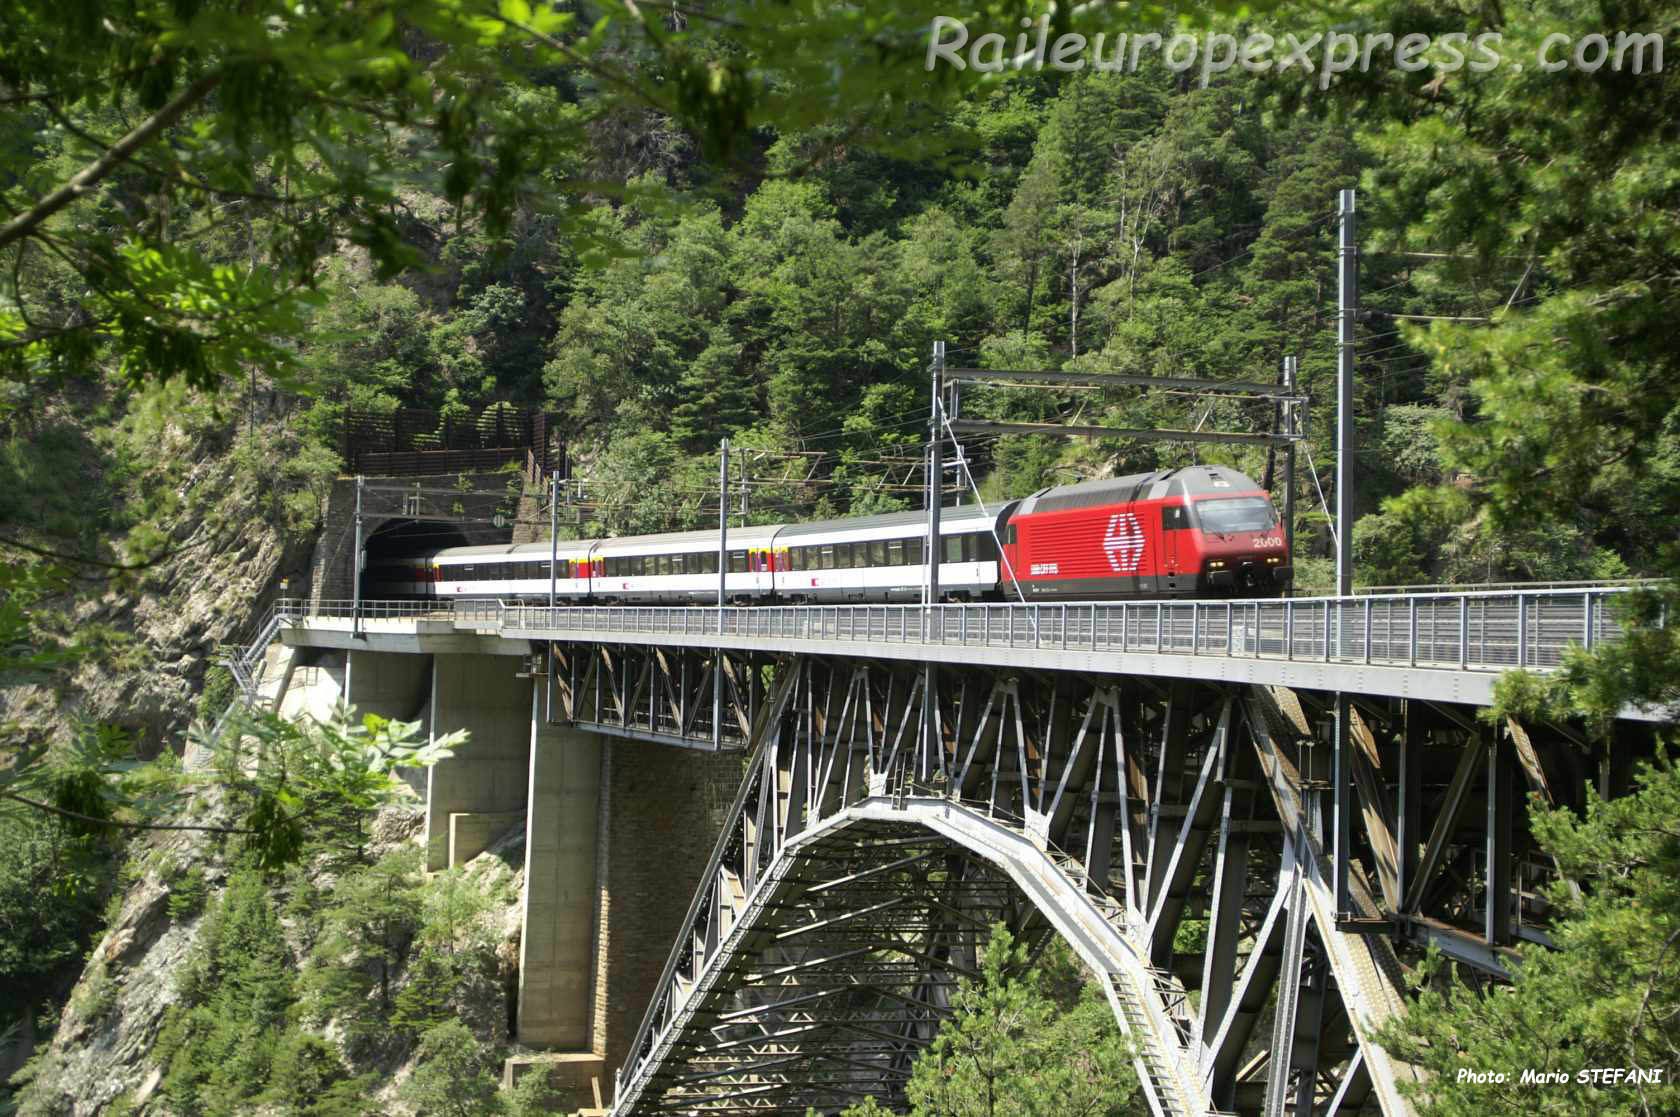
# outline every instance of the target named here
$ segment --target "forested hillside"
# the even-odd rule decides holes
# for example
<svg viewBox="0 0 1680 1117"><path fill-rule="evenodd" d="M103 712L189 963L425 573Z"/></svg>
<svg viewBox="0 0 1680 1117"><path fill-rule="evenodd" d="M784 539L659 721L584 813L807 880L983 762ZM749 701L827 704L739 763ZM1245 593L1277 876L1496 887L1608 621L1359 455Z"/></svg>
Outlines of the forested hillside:
<svg viewBox="0 0 1680 1117"><path fill-rule="evenodd" d="M1158 65L1136 74L1029 75L985 90L923 123L927 158L839 142L831 129L753 134L754 153L728 175L709 173L686 144L646 117L614 137L600 174L630 174L624 197L602 197L587 210L595 261L587 264L532 216L498 239L439 220L424 229L431 270L382 284L352 259L330 264L307 362L316 430L328 432L339 407L474 407L505 400L551 407L571 419L569 443L602 522L580 532L653 531L701 522L722 435L752 450L822 454L795 473L815 483L781 486L783 458L758 456L750 509L760 521L919 504L883 460L914 458L926 440L926 369L933 339L946 340L951 364L1274 381L1282 356L1299 356L1303 384L1315 400L1298 496L1305 557L1330 553L1318 488L1333 502L1336 192L1384 166L1345 118L1283 111L1273 82L1238 74L1204 88ZM1430 317L1491 321L1537 301L1548 286L1522 258L1478 260L1473 246L1402 225L1381 209L1365 234L1358 412L1361 576L1364 583L1612 577L1646 569L1667 526L1630 514L1613 523L1489 527L1470 496L1475 477L1437 445L1437 423L1474 413L1468 366L1433 368L1415 326ZM1015 496L1076 477L1227 460L1263 477L1267 452L1164 443L983 437L969 443L986 496ZM1272 429L1270 409L1164 392L1054 392L979 388L963 401L972 417L1246 431ZM1664 451L1660 487L1644 493L1644 507L1672 507L1674 454ZM1323 584L1323 567L1305 562L1306 579Z"/></svg>

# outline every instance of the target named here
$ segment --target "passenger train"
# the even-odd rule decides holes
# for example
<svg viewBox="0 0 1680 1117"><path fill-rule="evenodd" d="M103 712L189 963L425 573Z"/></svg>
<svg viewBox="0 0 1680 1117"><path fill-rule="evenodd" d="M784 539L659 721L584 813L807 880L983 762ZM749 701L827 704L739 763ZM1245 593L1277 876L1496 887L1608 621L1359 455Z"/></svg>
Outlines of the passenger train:
<svg viewBox="0 0 1680 1117"><path fill-rule="evenodd" d="M1268 595L1282 592L1293 575L1284 535L1269 496L1245 475L1220 467L1198 466L1051 488L987 511L971 504L945 508L941 514L940 594L946 600L1090 601L1137 597ZM817 603L919 601L926 579L926 512L907 513L730 529L726 597L734 602ZM716 530L560 542L552 586L557 599L569 603L709 603L717 600L719 555ZM551 543L458 547L370 564L363 587L369 597L548 599Z"/></svg>

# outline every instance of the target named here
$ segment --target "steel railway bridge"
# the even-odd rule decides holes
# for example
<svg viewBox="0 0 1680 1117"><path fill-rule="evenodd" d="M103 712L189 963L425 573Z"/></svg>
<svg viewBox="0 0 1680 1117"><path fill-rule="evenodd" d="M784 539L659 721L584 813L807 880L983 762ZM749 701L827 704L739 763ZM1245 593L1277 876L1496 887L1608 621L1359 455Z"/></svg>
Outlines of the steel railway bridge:
<svg viewBox="0 0 1680 1117"><path fill-rule="evenodd" d="M1517 942L1548 942L1545 886L1555 871L1528 838L1527 802L1580 804L1588 782L1613 795L1624 789L1629 762L1649 747L1650 711L1629 710L1608 737L1587 738L1571 726L1487 721L1494 681L1505 669L1555 670L1568 648L1617 639L1616 587L1245 602L719 608L542 607L500 602L281 602L259 642L413 652L470 635L528 654L550 723L686 747L744 749L745 777L616 1082L613 1114L829 1114L867 1095L900 1103L914 1056L930 1042L994 922L1038 946L1062 935L1098 980L1133 1047L1142 1092L1153 1114L1406 1114L1409 1070L1373 1038L1405 1005L1404 963L1432 944L1458 963L1458 981L1497 981ZM234 656L247 685L261 656Z"/></svg>

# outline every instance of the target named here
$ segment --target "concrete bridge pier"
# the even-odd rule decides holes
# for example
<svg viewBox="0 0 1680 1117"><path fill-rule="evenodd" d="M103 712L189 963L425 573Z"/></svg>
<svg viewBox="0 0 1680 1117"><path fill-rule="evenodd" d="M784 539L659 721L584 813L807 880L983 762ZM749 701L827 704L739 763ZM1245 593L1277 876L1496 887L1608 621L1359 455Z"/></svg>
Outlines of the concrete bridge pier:
<svg viewBox="0 0 1680 1117"><path fill-rule="evenodd" d="M349 650L343 683L345 701L356 708L358 716L372 714L395 721L409 722L418 721L428 727L432 679L432 660L430 656L360 650ZM397 773L419 797L425 797L427 773L418 769L402 769Z"/></svg>
<svg viewBox="0 0 1680 1117"><path fill-rule="evenodd" d="M469 741L453 757L436 763L428 772L425 832L425 870L435 872L466 861L482 851L496 834L512 824L527 807L533 697L531 679L518 677L513 661L499 655L439 653L432 660L430 733L434 739L462 728L470 733Z"/></svg>
<svg viewBox="0 0 1680 1117"><path fill-rule="evenodd" d="M604 1053L594 1041L595 999L603 992L595 981L598 843L603 741L597 734L546 723L538 706L540 695L533 695L525 876L516 1035L520 1043L552 1050L535 1061L553 1068L556 1083L582 1105L593 1100L592 1082L604 1079ZM509 1067L510 1080L522 1068Z"/></svg>
<svg viewBox="0 0 1680 1117"><path fill-rule="evenodd" d="M353 650L348 653L348 663L345 679L346 700L360 712L400 721L420 720L427 707L432 685L432 656Z"/></svg>

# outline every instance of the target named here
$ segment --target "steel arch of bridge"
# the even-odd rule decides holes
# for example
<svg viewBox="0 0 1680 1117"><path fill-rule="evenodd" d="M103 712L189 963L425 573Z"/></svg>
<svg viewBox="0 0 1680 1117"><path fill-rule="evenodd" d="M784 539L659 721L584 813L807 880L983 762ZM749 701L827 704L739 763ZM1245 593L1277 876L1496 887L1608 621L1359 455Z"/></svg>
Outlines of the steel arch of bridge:
<svg viewBox="0 0 1680 1117"><path fill-rule="evenodd" d="M1132 1043L1144 1096L1154 1114L1409 1112L1399 1086L1411 1076L1372 1037L1405 1003L1397 944L1437 942L1475 969L1496 975L1511 942L1544 935L1519 879L1527 872L1513 823L1514 779L1540 786L1576 775L1514 724L1502 738L1450 708L1396 701L1356 707L1354 911L1336 912L1328 846L1334 805L1321 724L1326 698L1286 690L983 668L941 669L936 740L924 739L925 674L909 666L860 660L789 656L775 666L743 785L617 1083L615 1115L832 1112L866 1094L901 1103L911 1062L948 1013L956 981L972 973L988 926L999 920L1034 944L1060 933L1098 978ZM1484 798L1486 826L1468 803Z"/></svg>

